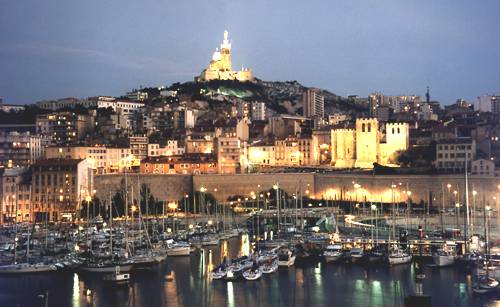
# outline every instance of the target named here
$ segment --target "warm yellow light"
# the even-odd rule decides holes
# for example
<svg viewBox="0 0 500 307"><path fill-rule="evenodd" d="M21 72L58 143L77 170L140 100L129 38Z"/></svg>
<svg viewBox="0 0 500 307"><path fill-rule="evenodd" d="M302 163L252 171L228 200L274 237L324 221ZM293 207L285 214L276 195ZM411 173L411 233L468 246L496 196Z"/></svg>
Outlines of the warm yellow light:
<svg viewBox="0 0 500 307"><path fill-rule="evenodd" d="M359 189L361 186L357 183L355 183L354 186L355 189Z"/></svg>
<svg viewBox="0 0 500 307"><path fill-rule="evenodd" d="M85 201L88 202L90 202L92 199L89 195L85 197ZM62 189L61 192L62 194Z"/></svg>
<svg viewBox="0 0 500 307"><path fill-rule="evenodd" d="M453 192L454 195L457 195L458 193L455 189Z"/></svg>
<svg viewBox="0 0 500 307"><path fill-rule="evenodd" d="M455 205L456 208L460 207L460 205L461 204L457 203Z"/></svg>
<svg viewBox="0 0 500 307"><path fill-rule="evenodd" d="M451 184L449 182L447 185L448 190L449 189L451 188Z"/></svg>
<svg viewBox="0 0 500 307"><path fill-rule="evenodd" d="M273 184L273 189L278 190L278 186L276 183L274 186Z"/></svg>
<svg viewBox="0 0 500 307"><path fill-rule="evenodd" d="M208 220L207 223L208 225L212 225L213 223L213 221L212 220Z"/></svg>
<svg viewBox="0 0 500 307"><path fill-rule="evenodd" d="M177 205L175 202L169 202L167 206L169 210L176 210L178 206Z"/></svg>
<svg viewBox="0 0 500 307"><path fill-rule="evenodd" d="M131 208L132 212L134 212L138 209L137 208L134 204Z"/></svg>
<svg viewBox="0 0 500 307"><path fill-rule="evenodd" d="M475 191L472 191L473 196L477 195L478 192L474 190Z"/></svg>

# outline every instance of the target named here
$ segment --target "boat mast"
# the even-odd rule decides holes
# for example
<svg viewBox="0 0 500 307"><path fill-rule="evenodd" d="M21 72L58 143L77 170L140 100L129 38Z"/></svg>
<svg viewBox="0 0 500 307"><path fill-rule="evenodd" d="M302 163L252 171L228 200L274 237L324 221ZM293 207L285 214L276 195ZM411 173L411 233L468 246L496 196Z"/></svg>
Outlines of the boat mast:
<svg viewBox="0 0 500 307"><path fill-rule="evenodd" d="M469 203L468 182L468 162L467 151L465 154L465 200L466 210L464 218L465 218L464 234L465 250L466 254L468 251L468 239L467 228L469 224Z"/></svg>
<svg viewBox="0 0 500 307"><path fill-rule="evenodd" d="M112 258L113 256L113 244L112 239L113 235L112 218L112 205L111 190L109 193L109 220L110 238L110 254Z"/></svg>

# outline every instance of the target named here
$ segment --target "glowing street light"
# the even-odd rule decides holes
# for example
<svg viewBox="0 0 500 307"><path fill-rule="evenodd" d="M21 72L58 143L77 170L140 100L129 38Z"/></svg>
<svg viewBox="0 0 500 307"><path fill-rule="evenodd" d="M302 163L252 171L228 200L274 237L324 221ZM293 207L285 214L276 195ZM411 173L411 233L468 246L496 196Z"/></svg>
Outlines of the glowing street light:
<svg viewBox="0 0 500 307"><path fill-rule="evenodd" d="M376 209L377 211L377 206L374 204L371 205L371 210L375 211Z"/></svg>

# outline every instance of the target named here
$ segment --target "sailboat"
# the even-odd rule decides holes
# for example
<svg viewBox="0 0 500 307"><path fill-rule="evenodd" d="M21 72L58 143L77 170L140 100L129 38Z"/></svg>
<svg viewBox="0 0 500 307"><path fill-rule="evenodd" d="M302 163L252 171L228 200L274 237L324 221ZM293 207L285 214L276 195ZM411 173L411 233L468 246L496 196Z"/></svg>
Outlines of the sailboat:
<svg viewBox="0 0 500 307"><path fill-rule="evenodd" d="M398 245L396 240L393 247L390 251L387 258L389 265L393 265L410 263L412 259L412 257L409 253L405 251L399 246ZM393 204L392 209L392 232L394 239L395 241L396 239L396 235L394 215L395 215L394 210L394 199L393 197L392 204ZM389 232L389 243L391 239L391 236L390 238L391 232ZM395 185L391 185L392 188Z"/></svg>
<svg viewBox="0 0 500 307"><path fill-rule="evenodd" d="M475 293L480 294L491 292L499 287L499 282L494 278L490 276L490 272L491 260L489 254L489 219L486 218L487 211L489 211L489 207L485 207L484 214L483 212L484 218L484 229L486 241L485 252L486 259L484 263L485 267L484 276L479 268L476 269L476 279L473 290Z"/></svg>
<svg viewBox="0 0 500 307"><path fill-rule="evenodd" d="M441 250L440 248L433 256L434 264L439 267L447 266L455 264L455 262L457 259L457 254L455 249L453 248L455 244L452 242L446 242L446 243Z"/></svg>
<svg viewBox="0 0 500 307"><path fill-rule="evenodd" d="M18 232L17 215L14 221L14 225L15 229L14 234L14 240L13 244L14 252L14 258L12 264L0 265L0 274L26 274L50 272L57 271L57 266L41 262L37 263L29 263L30 251L30 236L28 233L28 238L26 254L26 262L21 263L17 263ZM17 197L16 200L16 207L15 212L17 212Z"/></svg>

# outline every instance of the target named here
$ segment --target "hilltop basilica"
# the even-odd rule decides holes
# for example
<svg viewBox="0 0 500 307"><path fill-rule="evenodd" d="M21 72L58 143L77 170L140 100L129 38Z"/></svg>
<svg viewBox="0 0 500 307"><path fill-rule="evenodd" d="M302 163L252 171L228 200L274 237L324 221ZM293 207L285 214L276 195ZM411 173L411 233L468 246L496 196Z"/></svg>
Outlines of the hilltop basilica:
<svg viewBox="0 0 500 307"><path fill-rule="evenodd" d="M201 82L213 80L226 80L249 81L254 81L252 70L248 68L244 68L240 71L233 71L231 61L231 44L228 39L228 32L224 30L224 38L222 43L220 46L220 52L217 48L213 54L212 59L209 64L208 68L204 69L200 75L194 78L196 82Z"/></svg>

